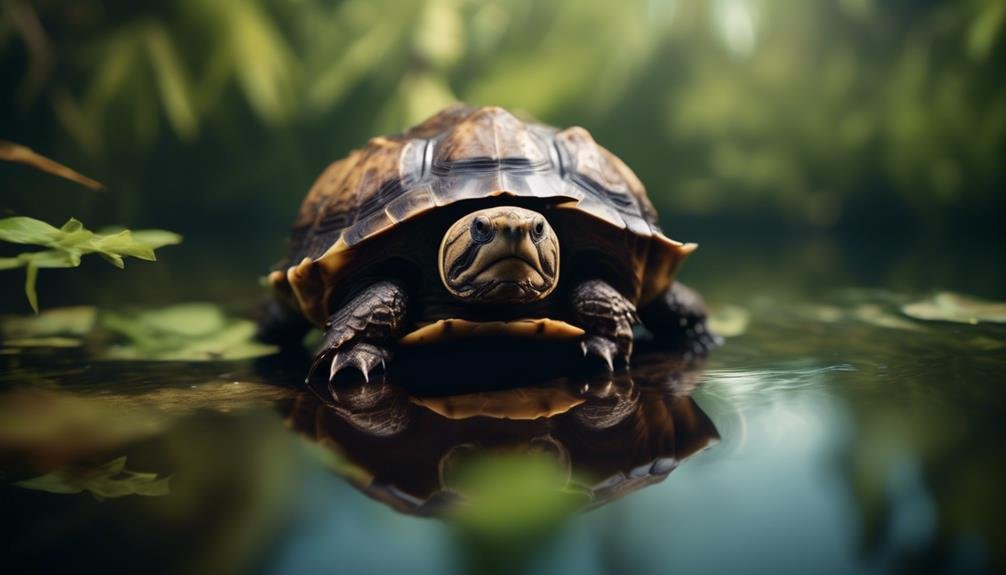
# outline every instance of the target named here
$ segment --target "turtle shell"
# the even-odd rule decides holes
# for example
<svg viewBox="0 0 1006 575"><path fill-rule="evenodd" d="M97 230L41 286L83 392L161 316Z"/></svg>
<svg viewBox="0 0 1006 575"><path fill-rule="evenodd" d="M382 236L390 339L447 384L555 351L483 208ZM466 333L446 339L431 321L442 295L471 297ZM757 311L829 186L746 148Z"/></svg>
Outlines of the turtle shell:
<svg viewBox="0 0 1006 575"><path fill-rule="evenodd" d="M672 241L659 230L656 213L640 181L622 161L596 143L586 130L575 126L564 130L521 120L500 107L475 108L459 105L448 108L400 135L375 137L365 147L330 165L315 182L299 210L292 233L290 258L268 278L279 293L294 301L308 319L321 326L331 312L327 304L337 298L353 269L389 256L377 239L392 236L407 223L417 226L428 213L465 202L509 199L541 202L553 209L552 216L572 222L560 241L579 248L594 247L618 265L616 288L638 304L646 303L668 288L675 270L696 245Z"/></svg>

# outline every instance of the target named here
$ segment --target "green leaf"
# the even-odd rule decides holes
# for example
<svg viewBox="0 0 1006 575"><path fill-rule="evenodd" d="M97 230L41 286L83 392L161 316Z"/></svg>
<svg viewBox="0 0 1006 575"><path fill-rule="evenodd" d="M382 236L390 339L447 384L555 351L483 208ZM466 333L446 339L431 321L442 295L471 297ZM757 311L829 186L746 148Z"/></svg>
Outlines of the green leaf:
<svg viewBox="0 0 1006 575"><path fill-rule="evenodd" d="M974 325L983 322L1006 323L1006 302L995 302L950 292L941 292L928 299L907 304L902 307L902 312L907 316L922 320L935 321L944 321L970 324Z"/></svg>
<svg viewBox="0 0 1006 575"><path fill-rule="evenodd" d="M720 307L714 308L708 319L708 328L715 334L724 337L736 337L741 335L746 331L750 321L750 313L745 309L739 306L733 305L725 305Z"/></svg>
<svg viewBox="0 0 1006 575"><path fill-rule="evenodd" d="M228 318L217 305L205 303L189 303L159 309L139 311L127 314L106 312L102 315L101 324L104 329L118 336L120 342L100 352L102 359L123 360L197 361L247 359L275 353L277 348L259 343L255 339L256 325L249 320Z"/></svg>
<svg viewBox="0 0 1006 575"><path fill-rule="evenodd" d="M84 229L83 224L78 220L74 218L70 218L59 230L65 234L70 234L78 232Z"/></svg>
<svg viewBox="0 0 1006 575"><path fill-rule="evenodd" d="M24 261L26 266L29 263L40 269L45 268L72 268L80 265L80 252L73 250L46 250L46 251L23 253L17 256Z"/></svg>
<svg viewBox="0 0 1006 575"><path fill-rule="evenodd" d="M120 229L112 233L97 234L85 228L81 222L72 218L58 229L42 221L26 217L13 217L0 220L0 240L21 244L35 244L52 249L35 252L24 252L13 258L0 258L0 270L27 267L25 291L32 308L38 313L36 286L38 268L67 268L79 266L81 255L89 253L96 253L116 267L123 268L125 255L151 261L156 260L154 249L167 245L176 244L183 239L179 235L161 230L142 230L135 235L128 230Z"/></svg>
<svg viewBox="0 0 1006 575"><path fill-rule="evenodd" d="M62 337L41 337L37 338L24 338L4 339L4 345L8 348L73 348L82 346L82 341L76 338Z"/></svg>
<svg viewBox="0 0 1006 575"><path fill-rule="evenodd" d="M95 236L94 242L91 242L91 248L95 251L110 255L126 255L149 261L156 260L153 249L145 243L135 241L132 236L130 230L123 230L120 232L106 236Z"/></svg>
<svg viewBox="0 0 1006 575"><path fill-rule="evenodd" d="M218 306L208 303L187 303L143 312L135 316L140 323L150 329L165 334L179 335L188 338L210 335L224 328L226 321L225 315Z"/></svg>
<svg viewBox="0 0 1006 575"><path fill-rule="evenodd" d="M149 229L145 230L134 230L131 232L134 241L148 246L153 249L155 249L169 245L175 245L180 243L183 239L181 235L169 231L154 229Z"/></svg>
<svg viewBox="0 0 1006 575"><path fill-rule="evenodd" d="M74 494L89 490L96 499L116 498L130 495L161 496L170 494L170 477L159 478L156 473L143 473L126 470L126 457L123 456L103 464L89 468L85 466L68 466L44 475L16 483L19 487L59 494Z"/></svg>
<svg viewBox="0 0 1006 575"><path fill-rule="evenodd" d="M102 258L113 265L121 269L125 267L124 261L122 257L116 254L102 253L98 253Z"/></svg>
<svg viewBox="0 0 1006 575"><path fill-rule="evenodd" d="M89 334L96 323L97 311L94 307L81 306L50 309L33 316L0 316L0 336L7 342L13 339L32 339L70 336L76 338L81 338Z"/></svg>
<svg viewBox="0 0 1006 575"><path fill-rule="evenodd" d="M16 257L12 258L0 258L0 270L13 269L18 268L23 266L24 264L22 260Z"/></svg>
<svg viewBox="0 0 1006 575"><path fill-rule="evenodd" d="M82 223L72 217L61 227L59 231L61 235L53 242L49 244L55 247L62 247L71 248L79 246L86 243L94 237L94 233L89 230L85 229Z"/></svg>
<svg viewBox="0 0 1006 575"><path fill-rule="evenodd" d="M30 262L26 265L26 277L24 287L26 295L30 305L36 314L39 312L37 293L36 288L38 268L37 266Z"/></svg>
<svg viewBox="0 0 1006 575"><path fill-rule="evenodd" d="M0 220L0 240L20 244L32 244L47 245L61 237L62 231L42 221L28 217L18 216Z"/></svg>

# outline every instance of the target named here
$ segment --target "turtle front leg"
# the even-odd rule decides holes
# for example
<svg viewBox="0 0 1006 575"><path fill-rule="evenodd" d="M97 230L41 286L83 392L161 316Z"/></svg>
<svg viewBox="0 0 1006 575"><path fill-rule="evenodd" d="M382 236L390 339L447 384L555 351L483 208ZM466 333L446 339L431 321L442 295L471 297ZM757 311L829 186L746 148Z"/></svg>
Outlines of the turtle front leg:
<svg viewBox="0 0 1006 575"><path fill-rule="evenodd" d="M586 331L581 346L584 356L601 360L610 372L617 365L628 365L633 343L633 325L639 322L634 304L606 282L599 280L589 280L580 284L571 293L571 303L575 322Z"/></svg>
<svg viewBox="0 0 1006 575"><path fill-rule="evenodd" d="M656 340L672 348L682 349L687 353L702 355L722 344L722 339L710 332L707 325L707 314L704 302L698 294L681 283L674 282L666 292L640 310L640 315L644 324L654 335Z"/></svg>
<svg viewBox="0 0 1006 575"><path fill-rule="evenodd" d="M385 371L392 354L392 346L404 330L407 310L407 294L402 286L392 281L381 281L370 286L333 314L326 325L325 338L308 376L308 383L317 371L327 367L329 385L340 375L350 376L353 370L367 382L374 374Z"/></svg>

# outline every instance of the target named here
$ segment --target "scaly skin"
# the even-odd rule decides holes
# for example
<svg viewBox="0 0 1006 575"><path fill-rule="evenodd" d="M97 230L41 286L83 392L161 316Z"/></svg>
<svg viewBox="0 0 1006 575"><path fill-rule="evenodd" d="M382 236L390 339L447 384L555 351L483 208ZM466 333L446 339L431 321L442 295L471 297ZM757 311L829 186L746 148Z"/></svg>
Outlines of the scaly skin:
<svg viewBox="0 0 1006 575"><path fill-rule="evenodd" d="M380 372L384 372L392 356L392 345L401 336L406 325L407 305L407 294L402 286L393 281L380 281L368 287L333 314L326 326L325 338L308 375L308 380L329 360L328 378L329 384L341 374L354 370L366 381Z"/></svg>
<svg viewBox="0 0 1006 575"><path fill-rule="evenodd" d="M587 332L581 344L583 353L586 357L600 359L610 372L617 366L628 366L633 344L633 325L639 323L634 304L603 280L589 280L576 287L571 293L571 304L574 316L574 323Z"/></svg>
<svg viewBox="0 0 1006 575"><path fill-rule="evenodd" d="M570 300L574 323L587 332L580 343L584 356L600 363L599 368L610 372L616 368L628 366L633 346L633 326L642 321L658 341L670 347L684 349L688 354L703 355L722 342L706 328L706 312L701 298L682 284L674 283L666 292L637 313L634 304L603 280L584 281L571 291ZM394 343L403 335L406 328L408 296L402 285L392 281L380 281L369 286L332 315L326 326L325 338L308 376L309 381L318 371L327 367L329 387L339 377L353 377L353 371L364 381L383 373L392 357Z"/></svg>

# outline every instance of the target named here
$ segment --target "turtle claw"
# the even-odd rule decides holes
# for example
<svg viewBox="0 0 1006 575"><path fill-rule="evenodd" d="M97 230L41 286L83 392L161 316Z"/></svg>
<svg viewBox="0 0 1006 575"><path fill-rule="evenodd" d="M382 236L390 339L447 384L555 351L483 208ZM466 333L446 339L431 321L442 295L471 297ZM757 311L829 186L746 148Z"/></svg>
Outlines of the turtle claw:
<svg viewBox="0 0 1006 575"><path fill-rule="evenodd" d="M609 373L614 371L615 356L618 350L615 342L607 338L596 336L589 336L580 342L581 350L584 357L595 362L599 360Z"/></svg>
<svg viewBox="0 0 1006 575"><path fill-rule="evenodd" d="M335 382L338 377L352 377L351 372L355 371L362 379L364 383L369 383L372 376L383 376L387 369L387 363L390 358L390 352L385 348L365 342L358 342L347 350L340 351L334 354L331 361L329 377L330 384Z"/></svg>

